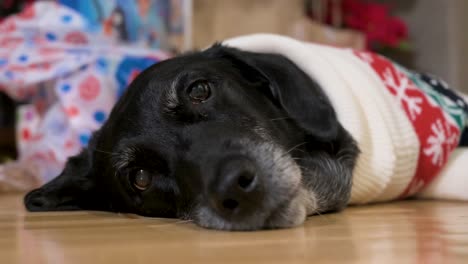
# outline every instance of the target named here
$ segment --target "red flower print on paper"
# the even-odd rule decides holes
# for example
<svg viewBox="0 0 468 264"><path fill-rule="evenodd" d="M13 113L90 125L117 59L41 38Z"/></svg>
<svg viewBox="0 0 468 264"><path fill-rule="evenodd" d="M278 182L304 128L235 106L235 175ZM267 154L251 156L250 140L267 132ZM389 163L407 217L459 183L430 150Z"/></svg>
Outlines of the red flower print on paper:
<svg viewBox="0 0 468 264"><path fill-rule="evenodd" d="M74 31L69 33L64 37L65 42L72 44L77 44L81 45L89 43L88 42L87 36L82 33L78 31Z"/></svg>
<svg viewBox="0 0 468 264"><path fill-rule="evenodd" d="M21 131L21 137L22 139L27 141L28 140L31 138L31 133L29 129L25 128Z"/></svg>
<svg viewBox="0 0 468 264"><path fill-rule="evenodd" d="M74 117L78 115L79 115L79 109L77 107L73 106L72 106L68 108L64 111L66 112L68 116L73 117Z"/></svg>
<svg viewBox="0 0 468 264"><path fill-rule="evenodd" d="M128 84L129 84L142 72L139 70L132 70L132 71L129 76Z"/></svg>
<svg viewBox="0 0 468 264"><path fill-rule="evenodd" d="M93 100L99 95L100 91L100 82L95 76L91 75L86 78L82 80L79 86L79 90L80 98L81 98L88 101Z"/></svg>
<svg viewBox="0 0 468 264"><path fill-rule="evenodd" d="M22 19L28 20L34 18L35 14L36 13L33 5L29 5L31 6L26 7L22 12L18 14L18 17Z"/></svg>

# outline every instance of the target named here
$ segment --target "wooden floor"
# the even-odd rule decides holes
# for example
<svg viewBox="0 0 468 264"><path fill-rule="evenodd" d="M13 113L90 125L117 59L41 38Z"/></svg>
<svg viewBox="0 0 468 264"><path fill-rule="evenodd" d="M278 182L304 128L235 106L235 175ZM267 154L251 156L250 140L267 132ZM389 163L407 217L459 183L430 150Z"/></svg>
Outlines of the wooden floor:
<svg viewBox="0 0 468 264"><path fill-rule="evenodd" d="M383 205L349 208L342 213L311 217L304 225L293 229L255 232L227 232L204 230L191 223L174 220L143 218L131 215L120 215L96 212L50 213L26 213L22 207L21 196L0 196L0 263L10 264L17 263L197 263L209 264L214 263L413 263L468 263L468 204L459 203L410 201Z"/></svg>

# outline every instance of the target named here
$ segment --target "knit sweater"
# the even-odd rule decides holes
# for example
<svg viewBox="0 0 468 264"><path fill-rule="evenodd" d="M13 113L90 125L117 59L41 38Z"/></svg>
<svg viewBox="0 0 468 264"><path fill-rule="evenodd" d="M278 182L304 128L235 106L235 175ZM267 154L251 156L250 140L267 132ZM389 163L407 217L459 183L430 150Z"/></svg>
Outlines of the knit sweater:
<svg viewBox="0 0 468 264"><path fill-rule="evenodd" d="M468 107L463 99L447 89L445 82L430 76L414 73L381 56L368 52L358 51L302 42L287 37L265 34L259 34L229 39L222 44L248 51L281 54L293 62L320 85L329 98L343 127L353 136L361 150L353 175L353 185L350 203L357 204L392 200L412 196L424 190L438 176L459 142L460 136L465 126ZM458 155L458 166L468 161L468 155ZM467 175L458 175L464 186L468 188ZM467 196L461 190L454 197L468 200ZM432 197L427 192L425 197Z"/></svg>

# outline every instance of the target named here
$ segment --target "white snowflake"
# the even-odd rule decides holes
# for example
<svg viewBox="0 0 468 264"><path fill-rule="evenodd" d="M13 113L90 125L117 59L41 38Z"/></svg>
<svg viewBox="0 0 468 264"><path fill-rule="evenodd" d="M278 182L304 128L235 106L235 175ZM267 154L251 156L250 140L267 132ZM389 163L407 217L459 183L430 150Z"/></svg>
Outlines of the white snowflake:
<svg viewBox="0 0 468 264"><path fill-rule="evenodd" d="M452 150L454 147L455 146L457 145L460 138L459 137L457 134L452 133L448 138L446 143L448 151ZM449 126L446 122L447 131L450 131Z"/></svg>
<svg viewBox="0 0 468 264"><path fill-rule="evenodd" d="M384 80L384 84L388 86L395 91L397 99L400 105L404 102L407 105L411 119L414 120L422 113L422 109L421 105L423 101L422 97L416 96L409 96L407 93L408 90L417 90L417 89L402 72L397 72L399 81L398 85L396 78L392 73L390 68L387 68L383 74Z"/></svg>
<svg viewBox="0 0 468 264"><path fill-rule="evenodd" d="M450 151L450 147L454 145L458 139L456 134L446 135L446 130L449 134L450 129L449 125L445 122L445 130L441 119L437 119L436 122L431 125L432 135L428 137L427 142L430 146L423 150L425 155L432 156L431 162L435 165L442 166L445 159L446 151L447 153Z"/></svg>
<svg viewBox="0 0 468 264"><path fill-rule="evenodd" d="M372 64L374 61L373 57L368 53L362 52L361 53L360 51L359 56L361 59L369 64Z"/></svg>
<svg viewBox="0 0 468 264"><path fill-rule="evenodd" d="M441 166L443 162L443 156L444 148L443 146L446 140L445 132L441 122L439 118L435 123L431 125L431 129L433 133L427 140L427 142L430 146L424 149L424 153L428 156L432 156L432 164L437 165Z"/></svg>
<svg viewBox="0 0 468 264"><path fill-rule="evenodd" d="M448 84L448 83L441 79L439 79L439 81L442 85L443 88L448 89L450 88Z"/></svg>
<svg viewBox="0 0 468 264"><path fill-rule="evenodd" d="M432 85L436 85L441 84L441 85L444 89L448 89L450 88L447 82L446 82L442 79L439 78L439 77L432 74L426 73L425 75L428 77L429 81Z"/></svg>
<svg viewBox="0 0 468 264"><path fill-rule="evenodd" d="M414 180L410 185L408 192L408 196L412 196L413 195L423 188L425 185L425 183L423 179L416 178L418 179L414 179Z"/></svg>

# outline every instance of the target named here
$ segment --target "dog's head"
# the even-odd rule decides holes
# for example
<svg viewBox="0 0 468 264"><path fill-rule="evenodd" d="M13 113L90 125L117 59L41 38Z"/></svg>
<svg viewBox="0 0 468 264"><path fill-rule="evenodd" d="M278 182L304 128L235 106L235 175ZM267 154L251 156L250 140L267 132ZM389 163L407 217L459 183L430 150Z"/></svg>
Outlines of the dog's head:
<svg viewBox="0 0 468 264"><path fill-rule="evenodd" d="M78 155L69 159L65 169L57 178L40 188L29 193L25 198L26 207L32 211L63 210L102 210L134 213L147 216L193 219L199 225L216 229L246 230L294 226L303 222L307 214L342 208L349 199L351 172L357 152L353 141L340 125L328 100L320 87L290 61L280 55L251 53L216 45L206 51L184 55L152 66L137 77L116 105L104 126L94 134L89 146Z"/></svg>

